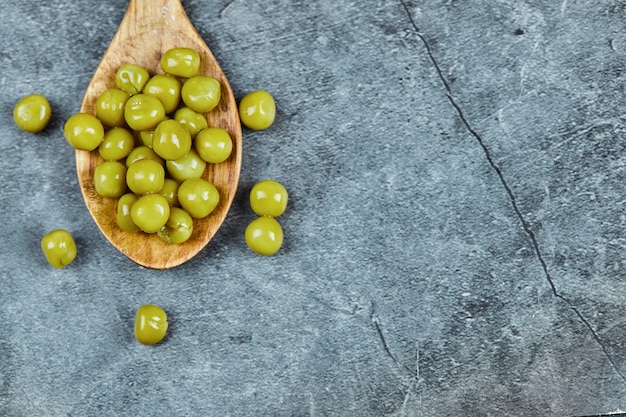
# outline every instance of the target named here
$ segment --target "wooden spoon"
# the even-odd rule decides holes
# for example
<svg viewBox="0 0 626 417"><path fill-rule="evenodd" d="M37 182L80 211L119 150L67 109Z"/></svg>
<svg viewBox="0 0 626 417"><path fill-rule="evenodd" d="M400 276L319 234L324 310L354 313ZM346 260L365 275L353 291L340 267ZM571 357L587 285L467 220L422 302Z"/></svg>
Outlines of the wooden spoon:
<svg viewBox="0 0 626 417"><path fill-rule="evenodd" d="M167 269L183 264L201 251L216 233L225 219L236 193L241 166L241 126L236 102L229 84L217 61L186 15L179 0L131 0L126 13L87 88L80 112L95 114L96 99L104 91L115 86L115 74L120 66L126 63L132 63L143 67L152 73L163 73L160 67L160 58L165 51L175 47L187 47L197 50L201 58L200 74L212 76L220 81L222 89L221 100L217 108L206 114L209 126L221 127L229 133L233 142L233 152L228 160L219 164L208 164L203 177L213 183L220 193L220 202L214 211L204 219L194 220L194 230L189 240L181 244L168 244L154 234L124 232L116 223L117 200L101 197L95 190L93 180L94 168L103 161L96 150L92 152L77 150L75 154L79 184L88 209L100 230L109 241L126 256L141 266L157 269Z"/></svg>

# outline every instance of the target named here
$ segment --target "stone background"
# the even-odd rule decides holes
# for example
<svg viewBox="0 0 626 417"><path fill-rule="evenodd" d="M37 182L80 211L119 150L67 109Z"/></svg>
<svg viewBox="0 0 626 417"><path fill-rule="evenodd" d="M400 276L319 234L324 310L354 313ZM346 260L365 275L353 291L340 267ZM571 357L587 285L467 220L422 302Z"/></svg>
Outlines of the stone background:
<svg viewBox="0 0 626 417"><path fill-rule="evenodd" d="M84 90L126 10L127 0L22 0L3 3L0 27L0 205L2 212L0 247L0 416L577 416L626 410L626 275L625 271L626 83L626 3L617 0L540 2L529 0L424 1L408 0L326 0L298 1L183 0L186 12L221 64L238 99L259 87L273 93L279 110L275 124L265 132L244 131L243 167L237 198L222 230L194 260L169 271L143 270L106 242L87 212L77 184L73 153L61 135L64 121L79 108ZM289 208L280 220L286 234L284 248L274 257L255 256L243 241L244 228L253 217L246 200L253 183L266 177L281 181L290 192ZM133 339L132 324L136 308L143 303L161 304L171 316L169 336L158 346L142 346ZM22 96L36 92L47 95L54 112L47 130L34 136L20 131L12 121L12 108ZM80 248L76 261L62 271L49 267L38 246L42 235L54 228L68 228Z"/></svg>

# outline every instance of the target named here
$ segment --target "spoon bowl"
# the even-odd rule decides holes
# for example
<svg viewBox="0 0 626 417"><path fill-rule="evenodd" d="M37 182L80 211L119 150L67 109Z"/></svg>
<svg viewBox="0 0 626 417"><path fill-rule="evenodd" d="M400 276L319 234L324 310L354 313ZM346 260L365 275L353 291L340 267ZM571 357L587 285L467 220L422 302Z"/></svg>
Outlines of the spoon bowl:
<svg viewBox="0 0 626 417"><path fill-rule="evenodd" d="M194 219L193 232L189 240L181 244L168 244L155 234L129 233L120 228L116 222L117 200L103 197L96 192L93 180L94 170L103 161L96 150L91 152L76 150L75 155L79 185L87 207L98 227L110 243L130 259L141 266L154 269L167 269L181 265L199 253L215 235L225 219L236 194L241 166L241 126L236 101L227 79L212 53L187 16L179 0L131 0L121 23L87 87L80 111L95 115L96 99L107 89L115 87L115 73L123 64L130 63L141 66L153 74L163 73L160 64L161 57L167 50L178 47L192 48L199 53L201 60L199 74L211 76L220 82L222 91L220 103L215 109L205 115L209 126L220 127L229 133L233 142L232 154L226 161L218 164L208 164L202 177L215 185L220 195L220 202L213 212L203 219Z"/></svg>

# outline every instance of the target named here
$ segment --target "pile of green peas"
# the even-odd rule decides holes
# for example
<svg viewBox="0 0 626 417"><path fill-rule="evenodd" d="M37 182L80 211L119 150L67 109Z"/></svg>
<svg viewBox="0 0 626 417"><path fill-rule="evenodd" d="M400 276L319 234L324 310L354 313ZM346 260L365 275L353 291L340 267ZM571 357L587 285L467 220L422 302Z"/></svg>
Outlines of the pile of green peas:
<svg viewBox="0 0 626 417"><path fill-rule="evenodd" d="M115 86L103 92L96 100L95 114L79 113L72 115L64 124L64 135L68 143L78 150L98 152L103 161L95 168L93 181L96 192L104 198L118 199L116 221L119 227L128 232L155 233L167 243L180 244L189 239L193 231L193 220L207 217L218 205L220 198L217 188L203 177L207 164L223 163L230 157L233 145L229 133L221 128L208 125L205 115L217 106L221 98L221 87L219 81L212 77L198 74L201 62L196 50L181 47L168 50L163 55L160 62L164 74L150 74L146 69L131 63L122 65L115 74Z"/></svg>

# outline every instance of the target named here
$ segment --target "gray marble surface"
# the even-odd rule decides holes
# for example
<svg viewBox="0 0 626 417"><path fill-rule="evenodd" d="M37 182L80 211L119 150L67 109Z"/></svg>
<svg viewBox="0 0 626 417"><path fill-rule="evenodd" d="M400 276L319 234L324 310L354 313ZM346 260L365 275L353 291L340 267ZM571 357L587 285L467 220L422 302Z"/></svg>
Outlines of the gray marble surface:
<svg viewBox="0 0 626 417"><path fill-rule="evenodd" d="M272 0L263 2L183 0L185 10L222 65L237 98L260 87L273 93L279 109L275 125L263 132L244 131L243 166L238 194L222 230L194 260L167 272L144 269L125 258L102 237L87 211L77 185L73 153L62 137L63 122L79 108L82 94L127 7L125 0L20 1L3 3L0 30L0 203L2 210L0 249L0 416L577 416L626 410L626 211L626 72L626 3L617 0L540 2L527 0L427 1ZM252 215L246 199L252 184L265 177L281 181L290 191L289 209L280 220L286 235L283 249L274 257L255 256L244 243L243 232ZM162 344L148 347L135 342L132 329L135 309L146 302L162 305L170 315L170 332ZM12 108L23 95L37 92L48 96L54 113L47 130L34 136L20 131L12 121ZM49 267L38 246L42 235L53 228L66 228L75 236L80 252L75 262L61 271Z"/></svg>

